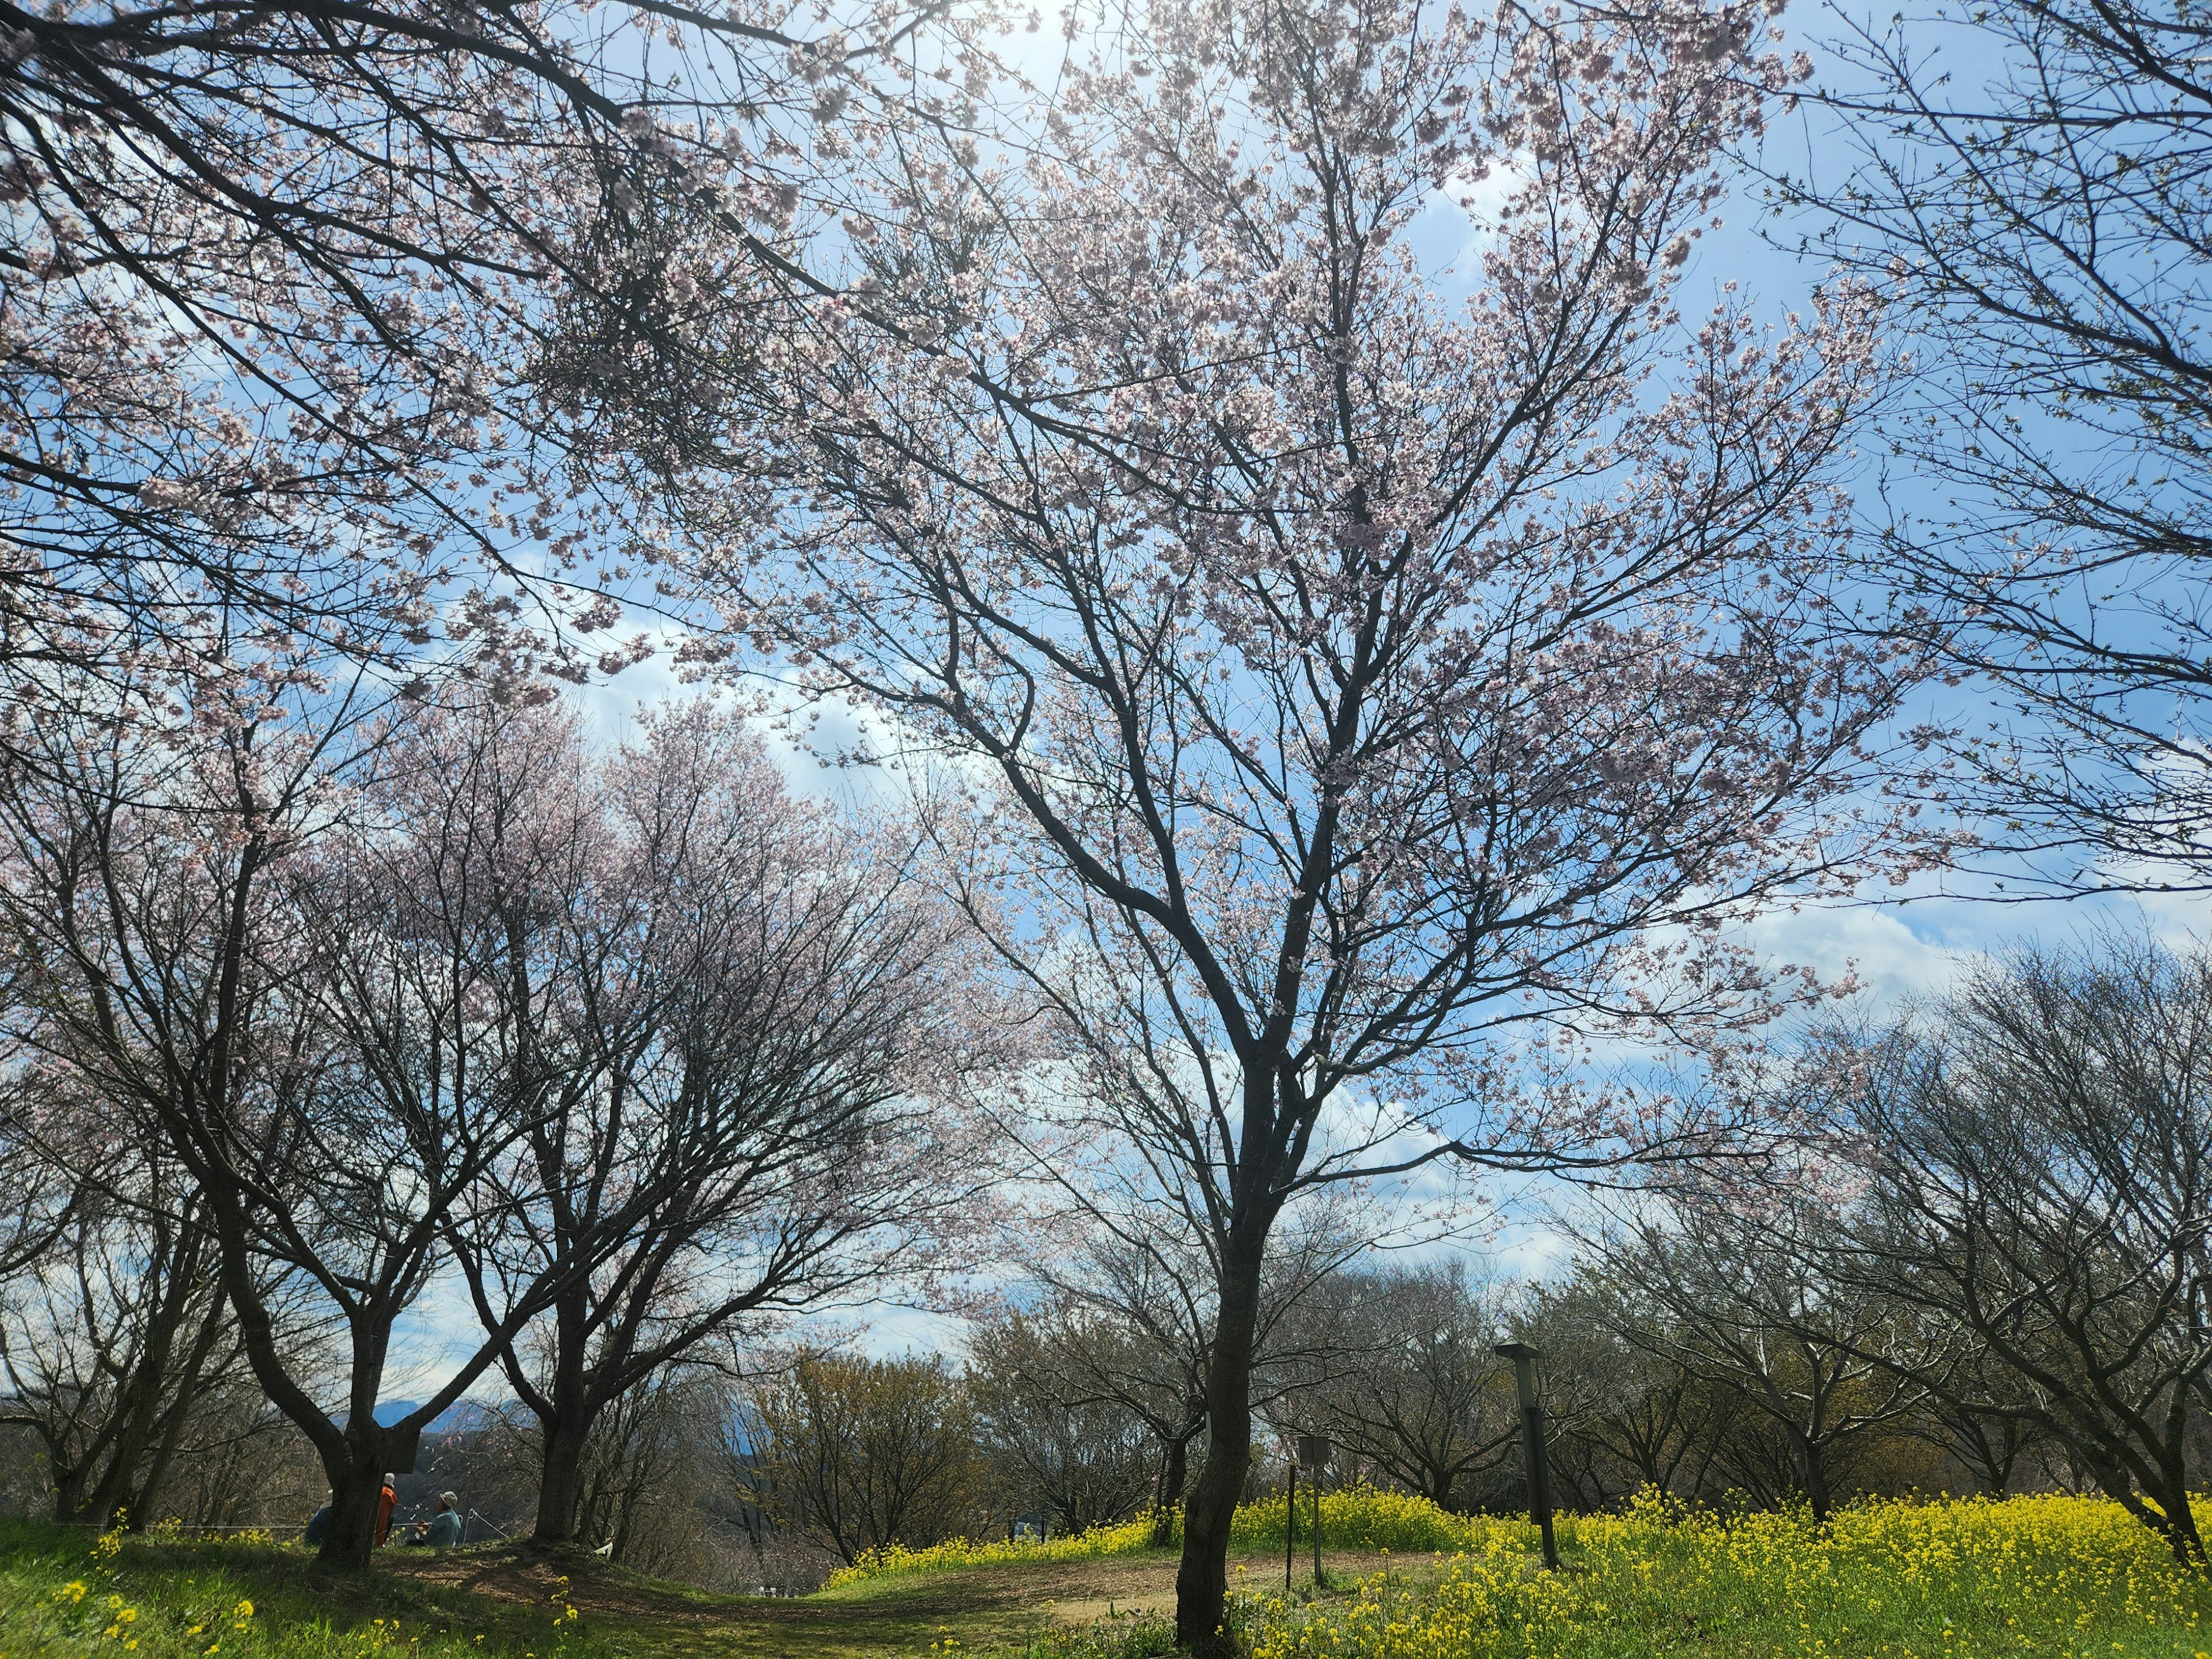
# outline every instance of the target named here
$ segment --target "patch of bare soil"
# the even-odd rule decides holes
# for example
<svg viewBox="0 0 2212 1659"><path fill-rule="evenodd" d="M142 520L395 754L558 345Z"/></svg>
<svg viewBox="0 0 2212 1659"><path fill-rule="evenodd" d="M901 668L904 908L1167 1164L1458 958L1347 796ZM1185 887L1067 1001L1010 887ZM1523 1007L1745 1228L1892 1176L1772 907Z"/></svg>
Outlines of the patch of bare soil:
<svg viewBox="0 0 2212 1659"><path fill-rule="evenodd" d="M776 1605L712 1595L639 1579L586 1551L544 1550L526 1544L489 1550L397 1552L380 1562L395 1576L509 1604L551 1605L565 1577L567 1599L586 1614L678 1622L727 1618L733 1607Z"/></svg>
<svg viewBox="0 0 2212 1659"><path fill-rule="evenodd" d="M880 1605L908 1619L967 1614L992 1609L1036 1611L1060 1622L1082 1623L1115 1613L1173 1611L1177 1559L1164 1553L1136 1556L1039 1563L1012 1563L961 1571L886 1588ZM1407 1558L1332 1552L1325 1561L1332 1584L1340 1589L1390 1565L1410 1565ZM1258 1593L1283 1585L1281 1559L1244 1558L1230 1562L1231 1589ZM1301 1589L1311 1583L1310 1557L1300 1559L1291 1575ZM878 1603L872 1600L843 1602L854 1614ZM840 1603L799 1601L785 1606L830 1607Z"/></svg>

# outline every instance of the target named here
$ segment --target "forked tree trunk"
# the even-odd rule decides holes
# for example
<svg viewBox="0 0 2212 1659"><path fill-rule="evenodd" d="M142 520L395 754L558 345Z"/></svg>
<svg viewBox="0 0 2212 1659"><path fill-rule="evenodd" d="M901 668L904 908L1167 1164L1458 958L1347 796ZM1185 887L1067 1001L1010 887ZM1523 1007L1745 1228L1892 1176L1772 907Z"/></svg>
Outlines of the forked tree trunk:
<svg viewBox="0 0 2212 1659"><path fill-rule="evenodd" d="M2167 1455L2144 1459L2132 1473L2116 1461L2091 1454L2087 1459L2094 1482L2165 1540L2178 1563L2203 1571L2209 1561L2188 1492L2186 1463L2177 1449L2169 1449Z"/></svg>
<svg viewBox="0 0 2212 1659"><path fill-rule="evenodd" d="M204 1313L172 1388L166 1388L169 1350L177 1331L166 1332L141 1373L132 1423L122 1437L101 1481L88 1501L107 1525L121 1517L133 1532L143 1528L150 1519L146 1511L158 1492L181 1442L200 1392L201 1381L223 1329L225 1306L220 1297Z"/></svg>
<svg viewBox="0 0 2212 1659"><path fill-rule="evenodd" d="M53 1455L49 1443L48 1463L54 1480L52 1490L54 1518L58 1523L66 1525L77 1522L83 1518L81 1512L86 1504L89 1471L82 1466L64 1468Z"/></svg>
<svg viewBox="0 0 2212 1659"><path fill-rule="evenodd" d="M420 1431L377 1425L372 1419L364 1425L349 1422L338 1439L324 1452L322 1462L332 1493L331 1522L317 1558L317 1565L357 1570L368 1567L375 1545L375 1520L385 1472L412 1470L419 1449Z"/></svg>
<svg viewBox="0 0 2212 1659"><path fill-rule="evenodd" d="M589 1337L585 1289L580 1285L564 1291L556 1303L552 1373L541 1390L528 1390L524 1396L538 1417L541 1437L540 1486L533 1536L541 1543L567 1543L575 1540L582 1486L582 1465L592 1428L602 1403L594 1396L583 1364Z"/></svg>

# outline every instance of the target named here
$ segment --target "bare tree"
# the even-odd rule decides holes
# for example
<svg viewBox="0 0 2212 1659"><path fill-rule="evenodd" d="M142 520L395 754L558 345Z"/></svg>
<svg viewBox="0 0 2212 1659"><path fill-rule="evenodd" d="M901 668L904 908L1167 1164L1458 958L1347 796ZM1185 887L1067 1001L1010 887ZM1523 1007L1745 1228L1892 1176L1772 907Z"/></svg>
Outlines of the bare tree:
<svg viewBox="0 0 2212 1659"><path fill-rule="evenodd" d="M1520 1440L1521 1421L1510 1371L1492 1352L1504 1328L1505 1310L1495 1287L1471 1278L1462 1261L1441 1265L1346 1272L1322 1283L1313 1300L1327 1307L1328 1336L1304 1363L1316 1373L1302 1389L1295 1408L1345 1449L1396 1483L1450 1510L1468 1506L1471 1480L1502 1462Z"/></svg>
<svg viewBox="0 0 2212 1659"><path fill-rule="evenodd" d="M145 1518L154 1523L173 1517L191 1524L217 1528L274 1528L282 1537L286 1528L306 1522L326 1498L327 1477L312 1443L267 1400L250 1370L240 1364L222 1374L198 1398L190 1427L189 1453L174 1459L162 1484L152 1491ZM333 1365L324 1373L333 1385L342 1382Z"/></svg>
<svg viewBox="0 0 2212 1659"><path fill-rule="evenodd" d="M217 1278L218 1253L204 1204L176 1162L157 1148L122 1150L78 1177L85 1189L59 1239L34 1263L0 1285L0 1368L9 1384L0 1420L28 1425L44 1449L58 1521L143 1523L148 1502L180 1451L191 1452L189 1431L203 1395L221 1382L240 1356L236 1330Z"/></svg>
<svg viewBox="0 0 2212 1659"><path fill-rule="evenodd" d="M1164 1546L1172 1540L1176 1513L1188 1481L1190 1447L1203 1431L1203 1329L1188 1316L1193 1310L1169 1290L1173 1279L1137 1259L1109 1249L1097 1273L1069 1273L1061 1280L1085 1284L1081 1297L1052 1285L1036 1306L1012 1318L979 1360L1063 1413L1120 1412L1143 1424L1152 1447L1148 1489L1155 1508L1155 1541ZM1117 1275L1113 1265L1133 1270Z"/></svg>
<svg viewBox="0 0 2212 1659"><path fill-rule="evenodd" d="M2212 309L2201 182L2212 131L2205 20L2176 0L1994 0L1962 15L1942 6L1911 6L1881 25L1851 22L1832 46L1839 68L1817 103L1844 125L1814 147L1820 165L1778 180L1782 195L1825 222L1812 234L1820 252L1900 291L1922 332L1913 392L1887 434L1940 495L1893 522L1873 579L1901 590L1905 623L2013 696L2021 730L1965 732L1994 811L1977 828L1992 843L2063 853L2042 871L2064 886L2197 885L2212 867L2205 745L2212 634L2198 598L2212 555L2212 476L2205 441L2212 392L2204 326Z"/></svg>
<svg viewBox="0 0 2212 1659"><path fill-rule="evenodd" d="M489 1173L501 1195L449 1232L455 1254L512 1385L543 1431L536 1535L563 1541L577 1527L585 1453L599 1413L704 1346L866 1283L878 1295L895 1276L918 1285L943 1255L990 1169L945 1100L973 1053L984 1002L963 981L968 952L912 877L911 848L792 798L758 741L739 723L695 705L653 720L641 744L598 764L564 727L562 763L581 779L572 874L556 890L525 881L501 896L518 934L550 902L553 988L531 1026L546 1098L522 1135L522 1154ZM511 1310L558 1282L542 1318L515 1335Z"/></svg>
<svg viewBox="0 0 2212 1659"><path fill-rule="evenodd" d="M1035 1313L1011 1312L979 1324L969 1335L968 1378L980 1440L1000 1505L1016 1516L1038 1512L1060 1530L1079 1532L1094 1525L1121 1521L1146 1506L1163 1480L1162 1451L1172 1458L1173 1443L1163 1446L1152 1422L1127 1405L1121 1395L1138 1368L1111 1355L1117 1334L1061 1307ZM1109 1376L1122 1381L1121 1388L1096 1386Z"/></svg>
<svg viewBox="0 0 2212 1659"><path fill-rule="evenodd" d="M1584 1260L1566 1285L1540 1289L1514 1322L1522 1339L1538 1346L1544 1358L1547 1415L1560 1441L1580 1454L1565 1460L1587 1487L1580 1495L1593 1506L1640 1486L1686 1498L1701 1495L1727 1425L1742 1411L1735 1390L1671 1359L1664 1345L1630 1341L1626 1331L1653 1328L1665 1321L1663 1313L1639 1297L1634 1285L1613 1279L1598 1262Z"/></svg>
<svg viewBox="0 0 2212 1659"><path fill-rule="evenodd" d="M738 1421L747 1457L740 1467L759 1506L780 1521L819 1538L847 1564L892 1544L925 1546L967 1531L973 1522L980 1476L972 1407L964 1384L940 1356L871 1360L818 1354L803 1355L783 1372L753 1387Z"/></svg>
<svg viewBox="0 0 2212 1659"><path fill-rule="evenodd" d="M712 1479L712 1460L700 1455L716 1438L715 1418L728 1409L726 1395L717 1375L673 1366L654 1374L603 1409L594 1419L576 1485L574 1536L609 1546L611 1559L642 1571L658 1572L685 1553L681 1532L696 1528L696 1504L684 1502L678 1482L703 1482Z"/></svg>
<svg viewBox="0 0 2212 1659"><path fill-rule="evenodd" d="M1990 1413L1972 1403L2001 1396L2008 1390L1952 1381L1939 1393L1933 1393L1919 1407L1923 1437L1968 1472L1983 1494L1997 1498L2009 1494L2022 1460L2033 1457L2049 1445L2050 1437L2039 1425L2017 1416Z"/></svg>
<svg viewBox="0 0 2212 1659"><path fill-rule="evenodd" d="M1923 1389L1893 1358L1904 1352L1899 1304L1858 1277L1823 1272L1822 1246L1835 1238L1834 1212L1816 1197L1678 1189L1653 1210L1597 1236L1602 1272L1631 1291L1616 1304L1620 1337L1669 1364L1729 1390L1752 1413L1752 1422L1717 1442L1722 1462L1743 1485L1769 1502L1793 1491L1824 1521L1832 1508L1840 1463L1872 1428L1899 1420L1917 1405Z"/></svg>
<svg viewBox="0 0 2212 1659"><path fill-rule="evenodd" d="M1046 1293L1028 1320L1030 1381L1066 1407L1114 1403L1136 1413L1152 1431L1160 1460L1153 1486L1157 1543L1168 1545L1188 1490L1190 1450L1207 1430L1206 1384L1218 1320L1220 1268L1216 1241L1176 1194L1153 1186L1158 1167L1142 1160L1106 1160L1070 1146L1061 1157L1039 1156L1042 1143L1022 1130L1014 1137L1049 1174L1042 1228L1066 1243L1049 1255L1024 1251L1028 1277ZM1338 1345L1325 1311L1312 1307L1316 1289L1373 1242L1373 1217L1341 1190L1310 1195L1283 1218L1263 1273L1255 1328L1250 1401L1258 1409L1312 1382L1320 1357Z"/></svg>
<svg viewBox="0 0 2212 1659"><path fill-rule="evenodd" d="M1824 1260L1917 1312L1925 1331L1908 1356L1913 1378L1955 1414L2044 1432L2185 1561L2205 1557L2190 1493L2189 1433L2204 1410L2212 1349L2203 1304L2212 1212L2212 1125L2203 1080L2212 1057L2212 963L2136 941L2108 939L2072 952L2026 951L1982 967L1926 1020L1870 1047L1843 1047L1831 1055L1844 1129L1862 1151L1870 1190L1848 1235Z"/></svg>

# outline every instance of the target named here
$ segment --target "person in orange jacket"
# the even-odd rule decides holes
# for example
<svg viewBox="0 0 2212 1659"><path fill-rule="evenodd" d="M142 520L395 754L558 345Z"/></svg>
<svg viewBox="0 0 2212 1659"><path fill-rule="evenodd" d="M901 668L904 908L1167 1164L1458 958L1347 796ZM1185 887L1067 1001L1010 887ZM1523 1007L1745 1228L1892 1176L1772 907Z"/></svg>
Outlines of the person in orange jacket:
<svg viewBox="0 0 2212 1659"><path fill-rule="evenodd" d="M396 1476L391 1473L386 1473L378 1503L374 1530L374 1543L379 1548L386 1545L396 1503Z"/></svg>

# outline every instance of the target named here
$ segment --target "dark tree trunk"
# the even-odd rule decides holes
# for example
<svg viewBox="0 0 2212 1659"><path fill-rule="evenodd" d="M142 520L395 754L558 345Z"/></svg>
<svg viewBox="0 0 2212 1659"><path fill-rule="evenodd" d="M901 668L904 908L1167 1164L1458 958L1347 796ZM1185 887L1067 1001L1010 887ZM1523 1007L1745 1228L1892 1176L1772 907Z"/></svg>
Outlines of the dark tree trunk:
<svg viewBox="0 0 2212 1659"><path fill-rule="evenodd" d="M582 1465L589 1433L589 1419L581 1411L555 1415L543 1423L540 1484L534 1530L535 1539L543 1543L567 1543L575 1539L583 1485Z"/></svg>
<svg viewBox="0 0 2212 1659"><path fill-rule="evenodd" d="M382 1486L382 1468L366 1472L356 1463L334 1471L326 1461L325 1468L331 1481L332 1494L329 1522L315 1560L318 1566L359 1570L367 1568L375 1545L375 1522Z"/></svg>
<svg viewBox="0 0 2212 1659"><path fill-rule="evenodd" d="M2185 1481L2176 1479L2172 1484L2170 1494L2161 1500L2167 1518L2167 1540L2176 1560L2186 1566L2203 1568L2208 1559Z"/></svg>
<svg viewBox="0 0 2212 1659"><path fill-rule="evenodd" d="M177 1334L173 1325L161 1334L154 1355L139 1379L139 1401L104 1479L89 1500L106 1522L121 1516L133 1532L146 1525L147 1514L181 1442L201 1391L203 1377L225 1327L225 1305L219 1296L204 1314L172 1388L168 1376L168 1352ZM198 1249L195 1245L188 1271L197 1276Z"/></svg>
<svg viewBox="0 0 2212 1659"><path fill-rule="evenodd" d="M1832 1499L1825 1446L1793 1434L1792 1445L1800 1486L1809 1507L1814 1522L1824 1524L1831 1518Z"/></svg>
<svg viewBox="0 0 2212 1659"><path fill-rule="evenodd" d="M64 1468L48 1443L48 1467L54 1480L53 1493L54 1516L57 1522L63 1524L75 1523L82 1518L81 1512L87 1500L86 1491L88 1472L82 1466Z"/></svg>
<svg viewBox="0 0 2212 1659"><path fill-rule="evenodd" d="M1177 1575L1176 1632L1178 1643L1202 1659L1228 1659L1234 1648L1224 1630L1227 1585L1226 1561L1231 1522L1249 1473L1251 1437L1249 1387L1259 1312L1265 1229L1253 1227L1246 1238L1233 1232L1222 1263L1215 1334L1210 1351L1207 1382L1207 1451L1185 1508L1183 1549Z"/></svg>
<svg viewBox="0 0 2212 1659"><path fill-rule="evenodd" d="M589 1341L588 1310L583 1285L564 1291L556 1302L551 1376L543 1391L532 1389L522 1395L538 1417L541 1434L541 1474L534 1536L541 1543L567 1543L575 1539L583 1483L582 1465L591 1431L601 1405L585 1369L585 1357Z"/></svg>
<svg viewBox="0 0 2212 1659"><path fill-rule="evenodd" d="M2154 1478L2140 1480L2141 1495L2130 1504L2163 1535L2177 1561L2186 1566L2203 1567L2207 1559L2188 1492L2185 1466L2178 1453L2158 1460L2150 1467ZM2148 1516L2140 1498L2148 1497L2163 1520ZM2126 1473L2115 1470L2120 1482L2126 1482Z"/></svg>
<svg viewBox="0 0 2212 1659"><path fill-rule="evenodd" d="M1947 1449L1971 1472L1982 1495L2000 1498L2008 1493L2013 1471L2020 1455L2023 1437L2021 1424L2008 1419L1995 1423L1960 1413Z"/></svg>
<svg viewBox="0 0 2212 1659"><path fill-rule="evenodd" d="M406 1472L413 1469L419 1445L420 1428L376 1425L366 1412L350 1420L338 1440L321 1457L332 1494L331 1524L317 1557L318 1566L359 1570L367 1568L376 1543L374 1526L386 1471Z"/></svg>
<svg viewBox="0 0 2212 1659"><path fill-rule="evenodd" d="M1153 1545L1163 1548L1172 1543L1175 1522L1188 1482L1188 1445L1193 1435L1188 1432L1169 1440L1155 1514Z"/></svg>

